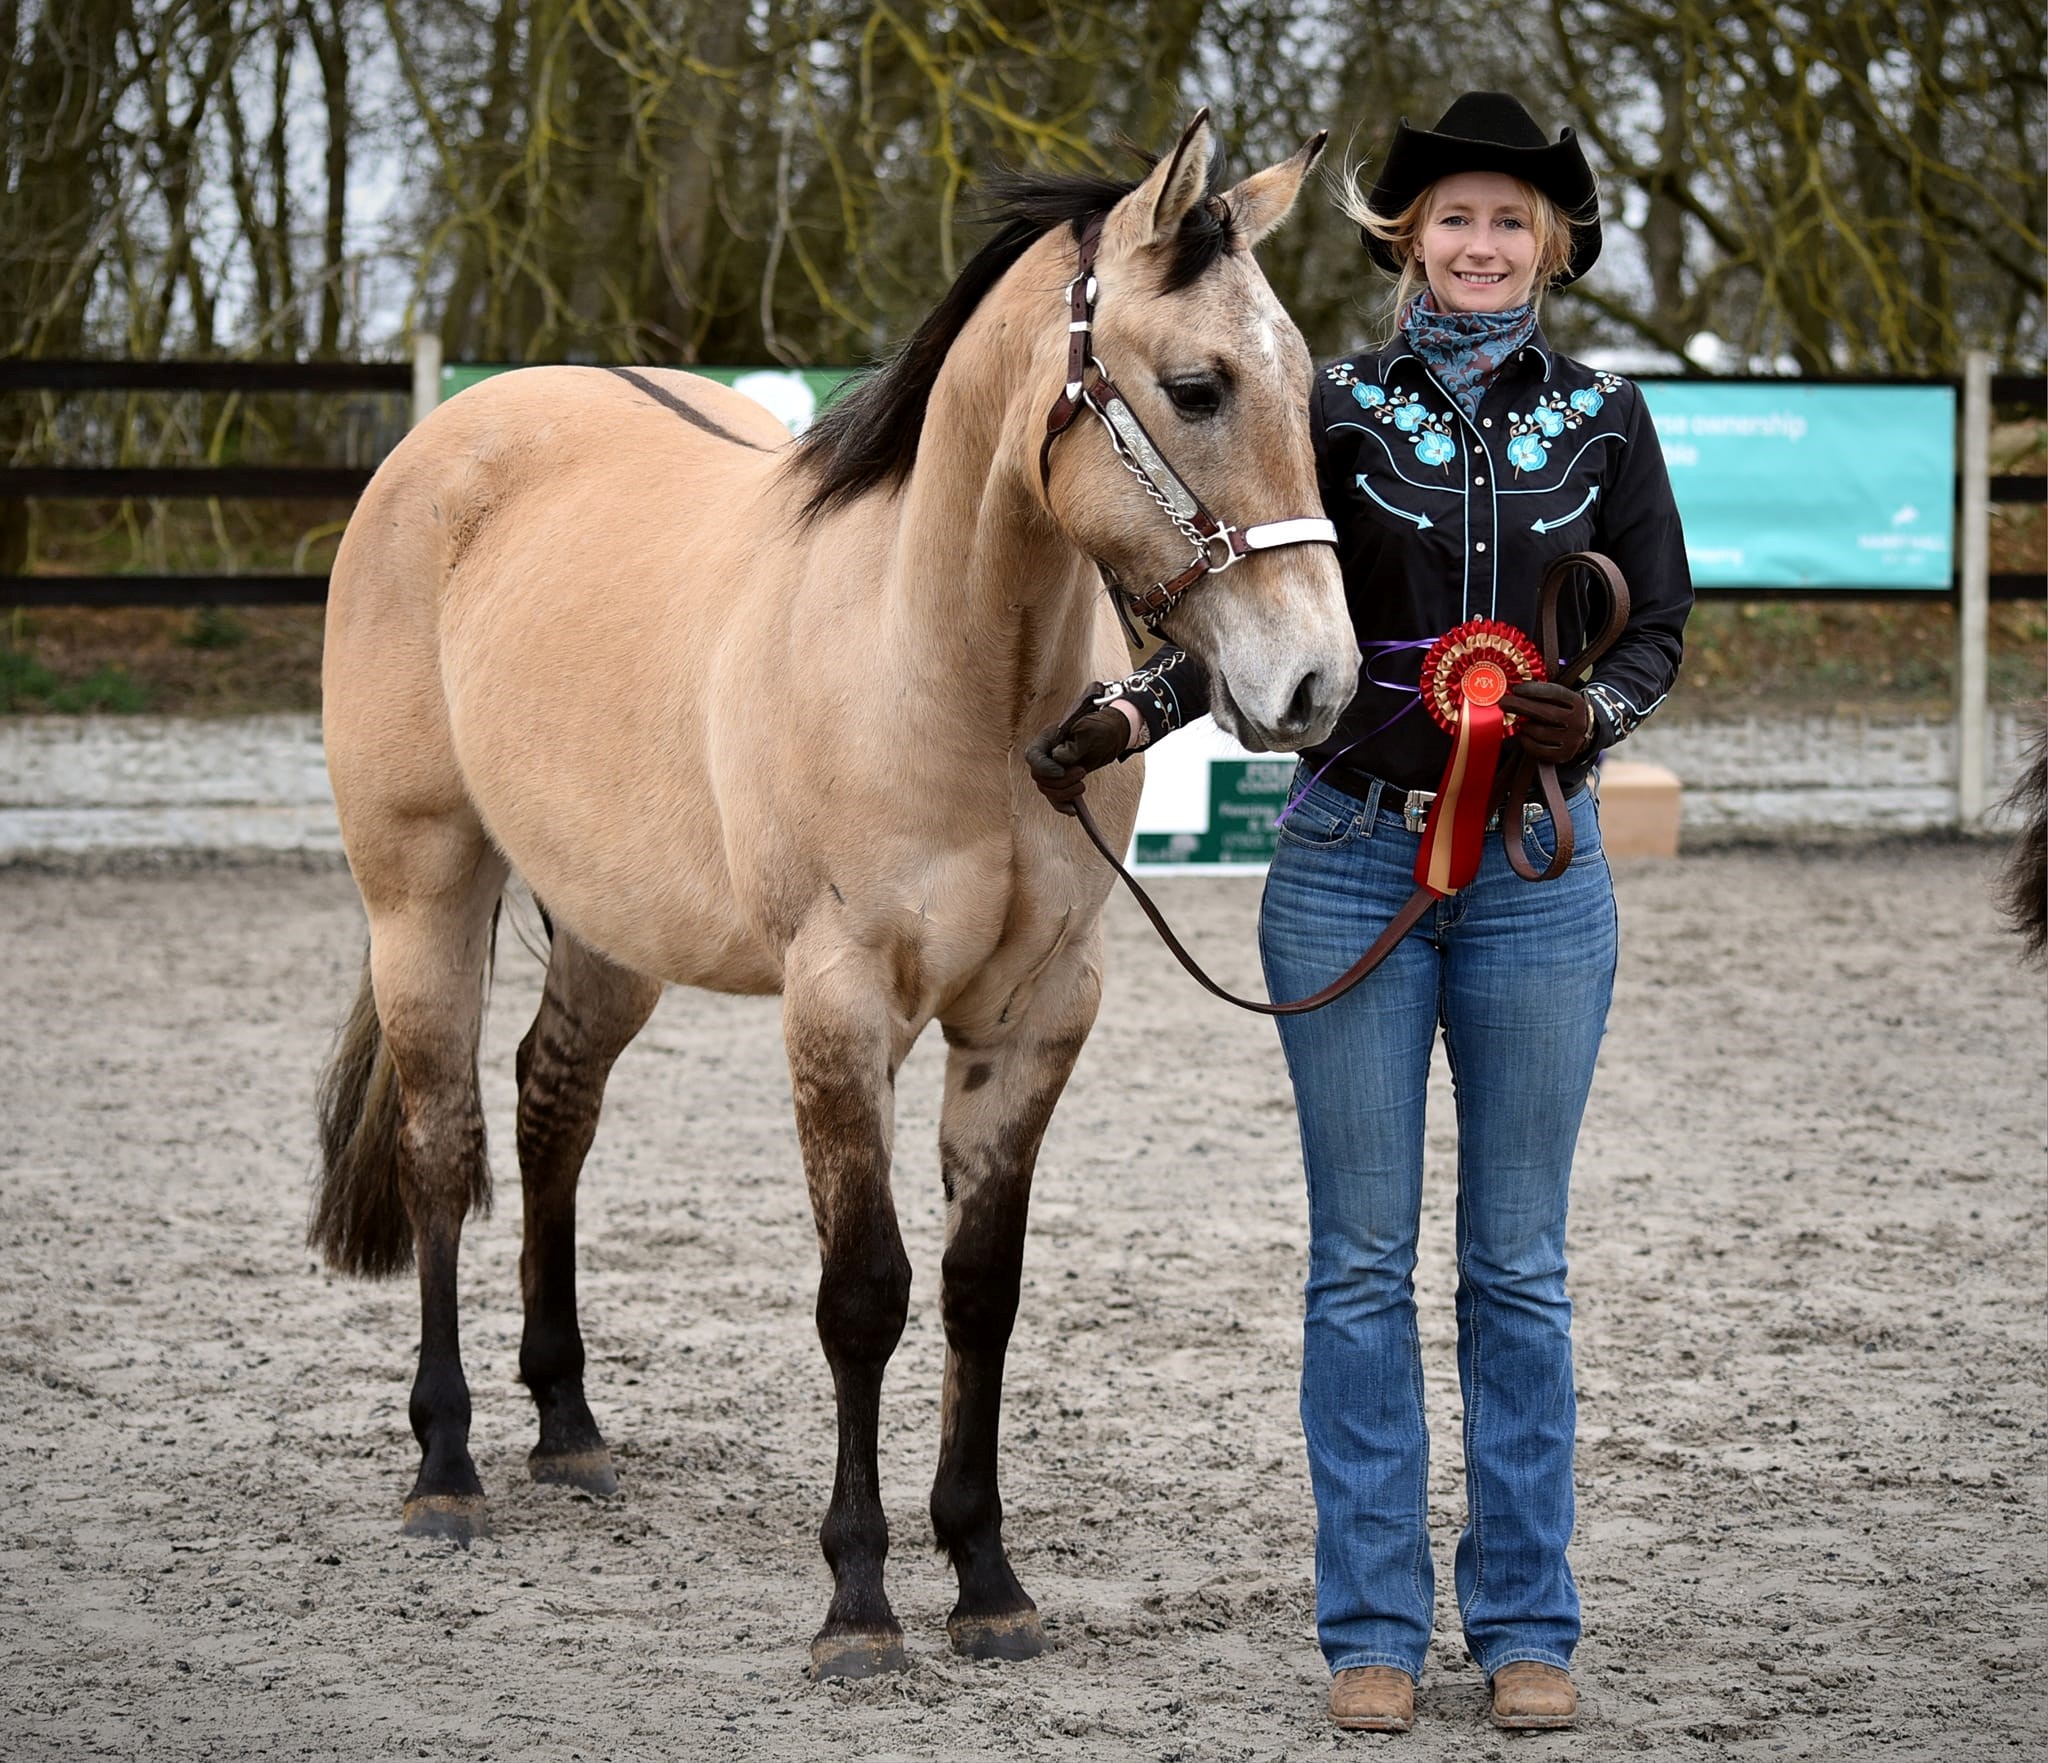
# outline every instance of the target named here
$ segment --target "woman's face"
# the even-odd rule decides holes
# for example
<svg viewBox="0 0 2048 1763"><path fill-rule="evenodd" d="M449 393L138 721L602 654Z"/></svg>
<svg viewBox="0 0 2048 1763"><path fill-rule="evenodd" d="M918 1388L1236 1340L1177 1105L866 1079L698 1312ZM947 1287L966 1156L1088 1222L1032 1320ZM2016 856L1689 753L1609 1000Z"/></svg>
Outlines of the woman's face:
<svg viewBox="0 0 2048 1763"><path fill-rule="evenodd" d="M1538 252L1528 203L1511 177L1497 172L1466 172L1443 178L1432 187L1429 217L1417 241L1417 253L1438 306L1448 311L1497 312L1527 304L1531 296Z"/></svg>

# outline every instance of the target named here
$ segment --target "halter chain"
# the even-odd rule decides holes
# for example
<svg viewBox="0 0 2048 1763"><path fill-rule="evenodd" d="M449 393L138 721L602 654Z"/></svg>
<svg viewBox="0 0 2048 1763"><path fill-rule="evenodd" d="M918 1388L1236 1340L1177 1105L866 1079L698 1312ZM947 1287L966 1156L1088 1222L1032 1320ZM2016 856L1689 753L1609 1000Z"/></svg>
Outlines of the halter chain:
<svg viewBox="0 0 2048 1763"><path fill-rule="evenodd" d="M1086 220L1080 236L1076 277L1067 285L1069 350L1066 383L1048 414L1040 458L1042 488L1049 493L1051 447L1085 407L1102 422L1115 456L1191 547L1194 556L1184 569L1139 593L1126 589L1105 566L1098 564L1124 610L1153 632L1182 595L1207 576L1222 573L1252 552L1308 543L1337 545L1335 526L1325 517L1297 517L1239 527L1218 520L1179 476L1093 352L1094 313L1100 287L1093 271L1106 217L1097 213Z"/></svg>

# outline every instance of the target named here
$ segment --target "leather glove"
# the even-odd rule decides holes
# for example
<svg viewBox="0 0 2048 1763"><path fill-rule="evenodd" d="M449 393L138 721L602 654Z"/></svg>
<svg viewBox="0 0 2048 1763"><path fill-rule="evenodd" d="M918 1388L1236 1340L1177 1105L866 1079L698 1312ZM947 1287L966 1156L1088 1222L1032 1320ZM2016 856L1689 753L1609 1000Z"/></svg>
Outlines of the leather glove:
<svg viewBox="0 0 2048 1763"><path fill-rule="evenodd" d="M1125 714L1114 706L1090 708L1085 701L1062 722L1039 733L1026 747L1024 757L1037 788L1060 813L1071 815L1084 790L1086 774L1114 761L1125 752L1132 728Z"/></svg>
<svg viewBox="0 0 2048 1763"><path fill-rule="evenodd" d="M1584 754L1595 732L1593 707L1583 693L1553 681L1534 681L1514 686L1503 699L1501 708L1518 718L1515 733L1525 751L1539 762L1557 765L1570 763Z"/></svg>

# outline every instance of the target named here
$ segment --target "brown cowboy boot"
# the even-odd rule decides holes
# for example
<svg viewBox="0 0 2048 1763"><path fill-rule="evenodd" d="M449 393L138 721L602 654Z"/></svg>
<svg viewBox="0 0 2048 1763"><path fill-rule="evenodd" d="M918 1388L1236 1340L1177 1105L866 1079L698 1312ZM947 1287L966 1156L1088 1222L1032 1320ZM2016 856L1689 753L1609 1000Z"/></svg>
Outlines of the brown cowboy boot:
<svg viewBox="0 0 2048 1763"><path fill-rule="evenodd" d="M1403 1669L1385 1666L1366 1666L1343 1669L1332 1678L1329 1694L1329 1716L1338 1727L1348 1730L1402 1733L1410 1730L1414 1720L1414 1682Z"/></svg>
<svg viewBox="0 0 2048 1763"><path fill-rule="evenodd" d="M1516 1661L1501 1667L1491 1679L1493 1724L1508 1731L1558 1730L1574 1726L1578 1699L1569 1671L1540 1661Z"/></svg>

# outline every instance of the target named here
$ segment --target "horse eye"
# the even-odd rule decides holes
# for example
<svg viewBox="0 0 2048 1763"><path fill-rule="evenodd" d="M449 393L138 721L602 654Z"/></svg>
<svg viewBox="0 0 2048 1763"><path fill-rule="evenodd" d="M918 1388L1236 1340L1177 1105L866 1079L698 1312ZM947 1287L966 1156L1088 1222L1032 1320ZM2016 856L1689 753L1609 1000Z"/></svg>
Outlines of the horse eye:
<svg viewBox="0 0 2048 1763"><path fill-rule="evenodd" d="M1185 418L1197 420L1213 416L1219 410L1222 399L1221 382L1214 377L1198 376L1163 382L1163 388L1178 413Z"/></svg>

